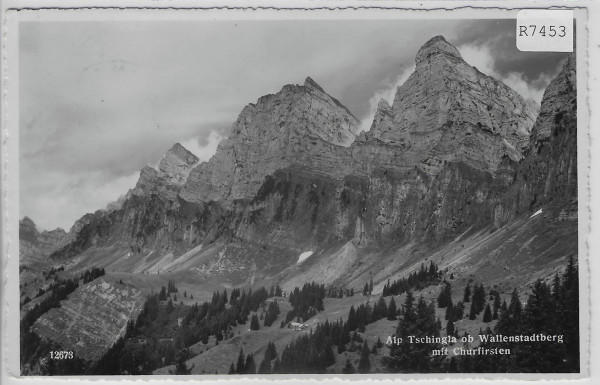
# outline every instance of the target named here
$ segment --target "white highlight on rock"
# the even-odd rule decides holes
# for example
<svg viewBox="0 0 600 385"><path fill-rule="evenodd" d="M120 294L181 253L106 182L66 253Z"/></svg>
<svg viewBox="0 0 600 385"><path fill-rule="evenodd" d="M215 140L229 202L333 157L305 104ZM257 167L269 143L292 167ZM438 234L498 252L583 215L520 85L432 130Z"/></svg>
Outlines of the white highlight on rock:
<svg viewBox="0 0 600 385"><path fill-rule="evenodd" d="M313 254L313 251L308 251L301 253L298 259L297 264L301 264L303 262Z"/></svg>
<svg viewBox="0 0 600 385"><path fill-rule="evenodd" d="M539 209L539 210L534 213L534 214L530 216L530 218L534 218L533 217L538 215L542 213L542 209Z"/></svg>

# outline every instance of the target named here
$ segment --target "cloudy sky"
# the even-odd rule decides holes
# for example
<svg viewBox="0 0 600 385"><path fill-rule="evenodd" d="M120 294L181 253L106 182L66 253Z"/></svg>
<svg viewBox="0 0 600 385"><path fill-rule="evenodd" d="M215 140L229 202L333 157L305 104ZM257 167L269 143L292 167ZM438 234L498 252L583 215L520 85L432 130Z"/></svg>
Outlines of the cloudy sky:
<svg viewBox="0 0 600 385"><path fill-rule="evenodd" d="M301 84L308 75L345 105L368 127L379 98L392 99L397 86L402 83L414 68L414 57L420 46L432 37L440 34L457 47L467 61L483 72L502 80L525 97L539 102L545 87L559 69L564 54L519 52L515 46L515 23L510 20L470 21L466 20L374 21L363 20L333 21L244 21L22 22L19 29L20 107L20 215L32 218L40 229L69 228L81 215L104 207L133 187L143 166L156 165L165 152L176 142L180 142L203 160L209 159L243 107L263 95L278 92L284 84Z"/></svg>

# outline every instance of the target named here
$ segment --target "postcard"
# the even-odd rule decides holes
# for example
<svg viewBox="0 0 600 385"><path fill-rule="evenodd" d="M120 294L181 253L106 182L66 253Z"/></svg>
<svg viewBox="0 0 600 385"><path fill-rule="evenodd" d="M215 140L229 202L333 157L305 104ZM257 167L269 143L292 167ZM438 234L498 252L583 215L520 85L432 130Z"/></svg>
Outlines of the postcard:
<svg viewBox="0 0 600 385"><path fill-rule="evenodd" d="M588 4L568 2L569 8L511 3L512 8L449 5L419 9L391 1L380 7L327 2L325 6L205 7L43 8L7 7L3 15L3 85L2 164L4 297L2 363L7 381L152 380L388 380L575 380L590 379L590 355L590 170Z"/></svg>

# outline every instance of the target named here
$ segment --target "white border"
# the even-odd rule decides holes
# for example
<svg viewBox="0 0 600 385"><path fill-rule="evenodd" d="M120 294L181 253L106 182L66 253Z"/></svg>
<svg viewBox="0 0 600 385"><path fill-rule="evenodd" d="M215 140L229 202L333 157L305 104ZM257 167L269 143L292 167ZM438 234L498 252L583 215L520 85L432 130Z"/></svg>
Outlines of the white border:
<svg viewBox="0 0 600 385"><path fill-rule="evenodd" d="M7 320L19 307L17 302L18 280L8 279L18 275L18 251L18 218L18 189L12 186L19 186L18 153L18 106L13 103L18 97L18 83L14 77L18 72L18 56L10 54L18 51L18 40L13 37L18 27L16 12L6 12L11 8L46 8L57 6L61 8L94 7L150 7L156 9L144 10L143 15L130 15L128 11L116 9L26 11L19 12L18 20L43 20L49 15L54 19L71 19L76 12L77 20L129 20L142 18L154 20L195 20L205 18L248 19L262 19L276 16L285 19L320 19L343 18L347 19L432 18L482 18L478 10L469 7L517 9L540 7L586 7L588 20L577 10L578 17L584 17L577 25L578 130L579 226L579 241L581 296L580 302L582 374L586 378L586 342L590 336L590 378L580 379L578 383L594 383L596 378L594 364L600 340L596 329L585 326L586 304L593 300L589 310L600 309L600 299L588 295L596 290L598 283L588 279L588 262L591 272L599 272L600 262L591 253L599 247L592 231L598 226L598 219L590 215L600 202L593 200L597 178L591 178L588 191L588 172L598 169L589 160L597 164L597 156L590 156L592 145L597 148L598 135L591 128L588 137L585 122L589 119L590 127L598 127L600 122L590 106L600 106L598 94L598 76L592 73L587 77L588 69L600 68L598 60L600 7L592 1L498 1L430 2L384 1L380 2L354 1L223 1L213 0L197 1L191 0L149 1L129 0L123 1L99 0L86 2L71 0L35 0L31 1L9 0L2 4L2 102L0 106L2 127L0 139L0 168L2 172L0 209L2 219L0 223L2 247L2 295L0 369L3 383L35 383L54 384L85 380L103 380L99 377L43 378L29 377L19 379L13 378L15 365L18 373L19 321L7 324ZM546 374L535 375L461 374L456 375L424 374L352 375L351 380L420 379L419 383L487 383L489 379L499 383L515 383L524 379L533 380L540 377L557 378ZM253 383L265 382L257 376L243 378L224 376L188 376L181 378L169 376L111 377L109 383L124 383L145 382L162 383L166 380L181 382L200 379L207 384L223 381ZM325 379L330 383L342 383L341 375L290 375L283 378L298 378L289 382L296 383ZM506 10L496 9L491 13L488 9L483 18L498 18ZM211 10L200 12L171 9L178 7L188 8L197 7ZM582 210L589 201L590 217ZM299 8L312 9L312 12L297 12ZM596 324L595 317L590 317L590 326ZM451 12L444 12L441 8L456 8ZM367 13L356 8L371 7ZM440 9L434 17L429 10ZM268 7L287 8L284 12ZM224 9L224 5L243 9ZM268 378L281 381L281 377L272 376ZM585 256L590 245L589 261ZM253 12L253 8L261 8L260 12ZM390 11L390 7L403 9ZM407 15L407 8L414 11ZM565 380L551 383L572 382ZM321 8L334 9L325 12ZM590 142L590 151L585 150Z"/></svg>

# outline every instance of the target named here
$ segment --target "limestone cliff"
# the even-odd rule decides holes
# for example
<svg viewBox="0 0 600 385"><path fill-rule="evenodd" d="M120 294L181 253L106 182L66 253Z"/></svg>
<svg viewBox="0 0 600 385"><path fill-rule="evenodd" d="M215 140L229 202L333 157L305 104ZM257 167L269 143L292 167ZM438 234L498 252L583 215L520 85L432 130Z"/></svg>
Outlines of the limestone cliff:
<svg viewBox="0 0 600 385"><path fill-rule="evenodd" d="M430 175L438 174L446 162L460 161L476 169L494 173L504 155L518 162L529 142L529 136L536 114L536 110L516 92L497 80L482 73L464 61L458 51L440 35L427 41L416 55L416 68L404 84L398 88L392 105L380 103L371 128L361 142L388 144L401 149L399 165L411 167L415 165Z"/></svg>
<svg viewBox="0 0 600 385"><path fill-rule="evenodd" d="M575 56L571 55L564 64L561 73L551 81L543 96L540 112L532 131L531 142L525 153L525 157L516 167L515 181L502 202L496 209L496 221L505 221L524 212L531 212L542 209L554 216L558 215L562 219L577 219L578 198L577 179L577 93Z"/></svg>
<svg viewBox="0 0 600 385"><path fill-rule="evenodd" d="M19 223L19 243L20 261L21 265L25 265L34 262L44 261L51 253L67 244L71 240L69 236L63 229L59 228L49 231L45 230L41 232L37 230L35 223L30 218L26 216Z"/></svg>
<svg viewBox="0 0 600 385"><path fill-rule="evenodd" d="M240 114L233 126L231 135L219 145L216 154L206 163L201 164L192 171L181 194L184 199L191 202L210 201L220 201L227 205L236 199L251 198L257 193L266 176L272 174L277 170L295 164L313 164L325 172L332 168L326 159L354 141L359 121L338 101L329 95L309 77L302 86L286 85L278 94L262 96L256 103L246 106Z"/></svg>
<svg viewBox="0 0 600 385"><path fill-rule="evenodd" d="M170 198L174 198L183 184L184 184L191 170L198 163L198 158L193 154L177 142L165 155L158 165L158 170L148 166L144 167L140 173L140 177L135 187L130 193L134 195L148 195L152 193L160 193Z"/></svg>
<svg viewBox="0 0 600 385"><path fill-rule="evenodd" d="M560 75L549 88L534 128L535 110L512 89L467 64L456 49L442 37L434 37L417 52L415 71L398 90L392 104L381 101L370 131L355 137L359 121L340 103L308 77L303 85L287 85L277 94L265 96L242 110L228 139L222 142L211 160L195 166L196 158L177 144L155 170L148 167L142 170L138 184L119 209L95 217L82 227L76 240L53 255L55 259L70 258L89 248L121 244L141 256L150 253L180 255L200 245L219 241L244 249L247 256L276 247L282 260L269 262L274 275L289 255L351 242L357 247L379 248L418 242L436 246L467 232L500 225L542 202L557 201L559 195L571 200L576 187L574 117L574 70ZM561 145L572 149L560 154ZM226 253L219 256L219 261L227 258ZM548 124L559 125L554 130Z"/></svg>

